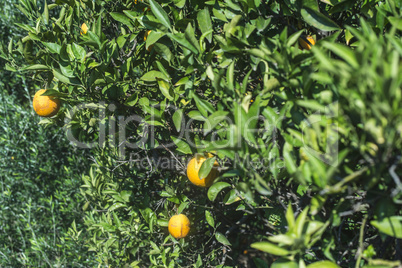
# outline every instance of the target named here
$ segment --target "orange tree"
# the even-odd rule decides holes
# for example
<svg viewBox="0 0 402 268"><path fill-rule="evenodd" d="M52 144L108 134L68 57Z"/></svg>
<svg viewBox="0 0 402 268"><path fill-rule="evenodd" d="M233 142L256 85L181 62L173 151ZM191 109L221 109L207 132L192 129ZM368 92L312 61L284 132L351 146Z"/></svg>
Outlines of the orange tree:
<svg viewBox="0 0 402 268"><path fill-rule="evenodd" d="M92 238L87 241L88 249L97 253L99 263L113 267L267 267L335 267L380 265L388 267L400 266L402 229L401 216L401 133L402 129L401 90L401 5L399 1L265 1L255 0L201 1L197 0L93 1L58 0L53 3L21 0L18 7L33 23L17 25L27 31L26 36L17 42L3 45L1 55L8 60L8 70L32 73L39 86L49 89L44 94L62 98L64 105L55 117L41 120L44 125L64 126L69 140L79 148L92 148L93 164L82 176L86 230ZM201 179L218 170L219 176L209 188L199 188L186 178L186 163L198 153L206 155L197 173ZM168 233L168 220L180 212L189 218L192 227L186 238L176 239ZM13 61L11 53L27 55L27 65L19 66Z"/></svg>

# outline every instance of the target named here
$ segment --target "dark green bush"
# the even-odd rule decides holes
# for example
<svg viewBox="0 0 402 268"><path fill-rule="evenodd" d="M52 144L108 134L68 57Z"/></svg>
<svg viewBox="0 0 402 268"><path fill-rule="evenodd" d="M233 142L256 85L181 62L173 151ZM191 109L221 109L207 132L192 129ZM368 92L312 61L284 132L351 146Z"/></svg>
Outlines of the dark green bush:
<svg viewBox="0 0 402 268"><path fill-rule="evenodd" d="M88 236L80 230L83 225L83 211L84 199L79 193L81 181L81 172L89 163L89 155L87 151L74 149L64 138L63 131L55 128L44 129L41 125L37 125L39 121L31 108L27 109L21 106L14 95L10 95L3 89L0 95L1 108L0 113L0 123L1 127L0 140L1 151L0 174L1 191L0 198L0 267L86 267L94 264L94 258L85 248Z"/></svg>

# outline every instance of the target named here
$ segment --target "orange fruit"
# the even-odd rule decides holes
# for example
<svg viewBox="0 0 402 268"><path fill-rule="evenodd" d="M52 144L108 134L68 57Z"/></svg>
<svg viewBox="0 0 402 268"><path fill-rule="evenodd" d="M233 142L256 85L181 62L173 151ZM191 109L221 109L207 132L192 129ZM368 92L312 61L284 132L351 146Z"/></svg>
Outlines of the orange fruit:
<svg viewBox="0 0 402 268"><path fill-rule="evenodd" d="M203 178L199 178L199 177L198 173L200 169L203 162L209 158L213 157L213 155L208 153L206 158L204 155L197 155L193 158L190 161L187 166L187 176L190 181L195 185L199 186L200 187L210 187L217 176L218 178L219 172L216 167L219 167L219 162L215 161L214 165L207 177Z"/></svg>
<svg viewBox="0 0 402 268"><path fill-rule="evenodd" d="M168 224L168 228L169 232L174 238L178 239L186 237L190 230L190 222L188 218L188 217L183 214L179 214L172 217L171 217Z"/></svg>
<svg viewBox="0 0 402 268"><path fill-rule="evenodd" d="M87 27L86 23L83 23L81 26L81 32L80 30L81 35L84 34L86 34L88 30L88 25Z"/></svg>
<svg viewBox="0 0 402 268"><path fill-rule="evenodd" d="M144 35L144 42L146 42L148 36L152 30L147 30ZM153 46L154 45L150 45L147 49L148 53L149 52L152 50Z"/></svg>
<svg viewBox="0 0 402 268"><path fill-rule="evenodd" d="M35 93L33 100L33 107L35 111L39 116L46 117L51 117L57 114L61 106L60 101L57 97L49 96L42 96L42 94L47 90L45 89L41 89Z"/></svg>
<svg viewBox="0 0 402 268"><path fill-rule="evenodd" d="M305 38L312 44L310 44L303 39L304 38L299 38L299 42L300 46L304 49L310 50L313 45L315 45L315 41L312 36L309 35Z"/></svg>

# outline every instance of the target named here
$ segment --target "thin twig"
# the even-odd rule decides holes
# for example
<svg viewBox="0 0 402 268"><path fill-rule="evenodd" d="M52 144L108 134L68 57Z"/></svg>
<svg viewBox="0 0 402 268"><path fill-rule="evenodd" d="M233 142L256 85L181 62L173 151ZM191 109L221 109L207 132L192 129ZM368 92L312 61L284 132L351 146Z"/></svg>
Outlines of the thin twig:
<svg viewBox="0 0 402 268"><path fill-rule="evenodd" d="M363 220L360 230L359 243L359 247L356 253L357 257L357 260L355 264L355 268L361 267L360 266L360 264L362 256L363 249L364 245L363 246L364 236L364 232L368 216L366 215Z"/></svg>

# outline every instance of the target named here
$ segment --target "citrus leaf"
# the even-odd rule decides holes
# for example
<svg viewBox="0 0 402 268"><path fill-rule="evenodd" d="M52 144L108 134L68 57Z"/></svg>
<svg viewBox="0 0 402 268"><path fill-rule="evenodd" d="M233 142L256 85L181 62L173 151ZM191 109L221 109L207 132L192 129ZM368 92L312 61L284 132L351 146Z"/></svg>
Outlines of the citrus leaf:
<svg viewBox="0 0 402 268"><path fill-rule="evenodd" d="M192 152L192 151L188 143L179 138L172 136L171 137L171 138L177 147L177 149L176 150L182 153L187 154L191 154Z"/></svg>
<svg viewBox="0 0 402 268"><path fill-rule="evenodd" d="M213 30L209 11L207 7L204 7L204 9L198 12L197 17L198 25L201 30L201 31L203 34L207 33L207 40L211 43L212 39L212 32L210 33L208 33L209 31Z"/></svg>
<svg viewBox="0 0 402 268"><path fill-rule="evenodd" d="M153 82L157 81L157 78L165 80L167 83L169 80L163 73L158 71L153 70L144 74L140 79L147 82Z"/></svg>
<svg viewBox="0 0 402 268"><path fill-rule="evenodd" d="M207 101L202 99L197 96L199 95L194 94L193 97L196 103L196 105L201 114L205 117L209 116L208 115L208 111L210 113L214 113L215 111L215 110L212 105L212 104Z"/></svg>
<svg viewBox="0 0 402 268"><path fill-rule="evenodd" d="M218 242L222 243L224 245L230 246L231 244L228 240L222 233L218 232L215 233L215 238L216 238Z"/></svg>
<svg viewBox="0 0 402 268"><path fill-rule="evenodd" d="M60 54L61 46L59 44L47 42L42 42L42 44L46 46L49 50L51 53Z"/></svg>
<svg viewBox="0 0 402 268"><path fill-rule="evenodd" d="M208 117L204 124L204 128L203 126L204 131L204 135L211 131L221 122L226 119L229 112L223 111L216 111Z"/></svg>
<svg viewBox="0 0 402 268"><path fill-rule="evenodd" d="M172 119L173 117L173 122L175 126L177 131L179 132L181 128L182 124L183 112L183 110L179 109L180 110L176 110L175 113L174 112Z"/></svg>
<svg viewBox="0 0 402 268"><path fill-rule="evenodd" d="M225 188L230 187L230 184L226 182L216 182L218 183L214 183L208 190L207 196L210 201L214 201L219 193Z"/></svg>
<svg viewBox="0 0 402 268"><path fill-rule="evenodd" d="M85 59L86 53L85 49L81 46L75 43L73 43L72 46L72 50L75 57L76 58L80 60L78 61L83 61L84 57Z"/></svg>
<svg viewBox="0 0 402 268"><path fill-rule="evenodd" d="M334 263L330 261L318 261L320 262L316 262L311 264L306 267L307 268L340 268L339 266Z"/></svg>
<svg viewBox="0 0 402 268"><path fill-rule="evenodd" d="M54 77L55 77L60 81L67 84L76 85L81 85L77 79L71 79L63 75L57 71L55 70L57 69L53 69L53 73Z"/></svg>
<svg viewBox="0 0 402 268"><path fill-rule="evenodd" d="M162 227L168 227L168 220L164 219L158 219L157 222L158 225Z"/></svg>
<svg viewBox="0 0 402 268"><path fill-rule="evenodd" d="M355 54L351 49L346 46L339 44L332 43L328 42L324 42L323 45L323 46L327 48L337 55L338 56L342 58L352 66L352 67L357 68L359 67L359 64L356 58Z"/></svg>
<svg viewBox="0 0 402 268"><path fill-rule="evenodd" d="M392 216L390 217L386 217L381 220L375 220L370 222L372 226L376 228L381 232L387 235L398 238L398 239L402 239L402 216Z"/></svg>
<svg viewBox="0 0 402 268"><path fill-rule="evenodd" d="M215 224L214 219L211 213L207 210L205 212L206 219L209 225L214 228Z"/></svg>
<svg viewBox="0 0 402 268"><path fill-rule="evenodd" d="M399 30L402 30L402 18L394 17L389 17L387 18L392 25Z"/></svg>
<svg viewBox="0 0 402 268"><path fill-rule="evenodd" d="M169 18L167 14L160 5L153 0L151 0L149 1L151 9L156 18L165 26L171 30L172 30L171 24Z"/></svg>
<svg viewBox="0 0 402 268"><path fill-rule="evenodd" d="M165 80L159 79L158 80L159 89L160 89L162 93L167 99L172 100L174 99L174 93L169 83L168 84Z"/></svg>
<svg viewBox="0 0 402 268"><path fill-rule="evenodd" d="M181 45L188 49L195 54L198 54L199 52L196 47L193 46L187 39L184 33L179 33L171 34L173 33L168 33L167 36Z"/></svg>
<svg viewBox="0 0 402 268"><path fill-rule="evenodd" d="M328 18L324 15L312 9L306 7L301 10L301 14L303 18L307 23L316 28L325 31L329 31L338 30L339 26L334 22Z"/></svg>
<svg viewBox="0 0 402 268"><path fill-rule="evenodd" d="M132 30L134 29L132 24L130 18L125 15L126 14L115 12L111 12L110 15L111 15L113 19L122 23L127 26L130 30Z"/></svg>
<svg viewBox="0 0 402 268"><path fill-rule="evenodd" d="M257 242L252 244L251 243L251 247L268 253L273 254L271 255L284 256L289 255L290 252L289 251L278 246L274 244L267 242Z"/></svg>
<svg viewBox="0 0 402 268"><path fill-rule="evenodd" d="M272 264L270 268L299 268L299 266L296 262L288 260L289 259L284 258L280 258L273 263Z"/></svg>
<svg viewBox="0 0 402 268"><path fill-rule="evenodd" d="M198 111L190 111L188 114L188 116L192 119L200 121L204 121L207 119Z"/></svg>
<svg viewBox="0 0 402 268"><path fill-rule="evenodd" d="M213 157L205 160L202 164L198 173L199 178L202 179L206 178L209 174L210 173L212 168L214 165L216 158L217 157Z"/></svg>
<svg viewBox="0 0 402 268"><path fill-rule="evenodd" d="M21 71L32 70L49 70L50 68L48 66L39 64L35 64L35 65L28 66L21 69Z"/></svg>

